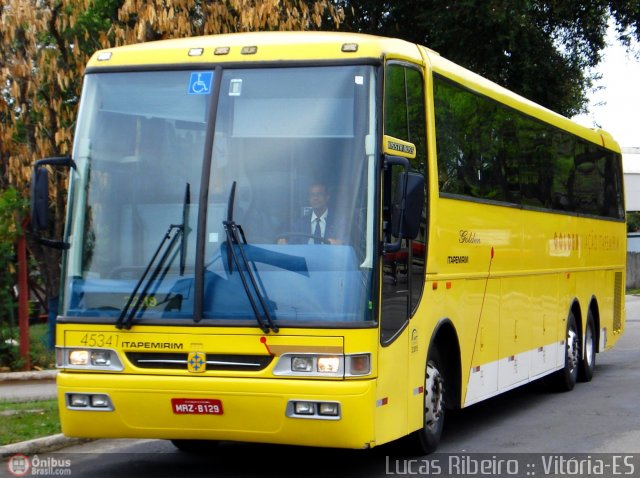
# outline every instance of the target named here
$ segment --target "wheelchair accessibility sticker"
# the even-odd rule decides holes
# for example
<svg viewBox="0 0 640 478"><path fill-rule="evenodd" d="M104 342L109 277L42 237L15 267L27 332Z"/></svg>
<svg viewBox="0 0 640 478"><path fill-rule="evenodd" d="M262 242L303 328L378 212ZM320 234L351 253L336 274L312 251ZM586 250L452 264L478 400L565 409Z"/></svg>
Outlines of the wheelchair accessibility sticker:
<svg viewBox="0 0 640 478"><path fill-rule="evenodd" d="M211 94L211 89L213 77L213 72L202 71L204 72L192 72L190 77L188 93L190 95L206 95Z"/></svg>

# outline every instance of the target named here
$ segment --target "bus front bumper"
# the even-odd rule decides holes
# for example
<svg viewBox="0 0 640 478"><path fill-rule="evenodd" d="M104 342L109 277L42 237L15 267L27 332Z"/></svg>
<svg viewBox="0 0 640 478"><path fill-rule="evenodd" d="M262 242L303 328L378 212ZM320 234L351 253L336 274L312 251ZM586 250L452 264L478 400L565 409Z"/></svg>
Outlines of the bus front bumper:
<svg viewBox="0 0 640 478"><path fill-rule="evenodd" d="M294 379L269 379L122 375L95 373L60 372L57 377L58 395L62 431L66 436L101 438L138 438L223 440L343 448L367 448L374 445L375 379L333 381ZM319 415L321 403L338 404L339 415ZM336 406L328 405L325 411L332 413ZM82 400L88 397L87 406L82 406Z"/></svg>

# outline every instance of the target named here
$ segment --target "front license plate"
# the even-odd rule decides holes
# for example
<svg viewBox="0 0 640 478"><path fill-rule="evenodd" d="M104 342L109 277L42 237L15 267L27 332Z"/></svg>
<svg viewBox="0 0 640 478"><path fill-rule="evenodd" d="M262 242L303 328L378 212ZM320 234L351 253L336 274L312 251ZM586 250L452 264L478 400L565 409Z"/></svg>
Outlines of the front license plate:
<svg viewBox="0 0 640 478"><path fill-rule="evenodd" d="M221 400L215 399L196 399L174 398L171 401L174 414L204 414L219 415L223 414L223 409Z"/></svg>

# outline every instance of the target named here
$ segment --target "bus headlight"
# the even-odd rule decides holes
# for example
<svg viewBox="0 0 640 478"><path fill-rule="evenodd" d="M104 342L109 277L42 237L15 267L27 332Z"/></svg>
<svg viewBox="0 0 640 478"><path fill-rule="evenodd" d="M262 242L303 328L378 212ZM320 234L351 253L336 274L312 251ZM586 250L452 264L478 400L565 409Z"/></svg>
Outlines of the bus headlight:
<svg viewBox="0 0 640 478"><path fill-rule="evenodd" d="M95 366L102 366L109 367L111 364L112 350L95 350L91 352L91 364Z"/></svg>
<svg viewBox="0 0 640 478"><path fill-rule="evenodd" d="M85 408L89 406L90 400L90 396L86 394L69 394L68 398L68 402L70 407L77 408Z"/></svg>
<svg viewBox="0 0 640 478"><path fill-rule="evenodd" d="M318 419L329 420L341 420L341 407L339 402L312 401L304 400L290 400L287 404L285 412L285 415L290 418Z"/></svg>
<svg viewBox="0 0 640 478"><path fill-rule="evenodd" d="M335 402L320 402L318 405L318 414L325 416L339 416L339 404Z"/></svg>
<svg viewBox="0 0 640 478"><path fill-rule="evenodd" d="M56 347L56 364L57 368L96 370L120 371L124 368L120 359L116 351L111 349L96 349L69 347Z"/></svg>
<svg viewBox="0 0 640 478"><path fill-rule="evenodd" d="M295 356L291 358L291 371L296 372L311 372L313 369L313 356Z"/></svg>
<svg viewBox="0 0 640 478"><path fill-rule="evenodd" d="M317 358L317 371L320 373L337 373L340 369L341 361L341 357L333 356L322 356Z"/></svg>
<svg viewBox="0 0 640 478"><path fill-rule="evenodd" d="M66 408L70 410L95 411L113 411L114 407L109 396L107 394L97 393L66 393L65 396Z"/></svg>
<svg viewBox="0 0 640 478"><path fill-rule="evenodd" d="M342 355L298 354L293 353L280 356L276 365L273 371L274 375L283 376L337 377L336 378L367 376L371 373L371 354L367 353L362 354Z"/></svg>
<svg viewBox="0 0 640 478"><path fill-rule="evenodd" d="M78 366L87 366L89 363L89 350L70 350L68 355L69 359L68 364Z"/></svg>

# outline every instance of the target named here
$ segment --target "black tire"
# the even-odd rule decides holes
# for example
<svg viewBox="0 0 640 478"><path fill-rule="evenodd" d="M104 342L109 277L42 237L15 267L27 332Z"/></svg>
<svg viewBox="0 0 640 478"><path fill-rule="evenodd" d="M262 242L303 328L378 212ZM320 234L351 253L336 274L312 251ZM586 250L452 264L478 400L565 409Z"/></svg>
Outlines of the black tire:
<svg viewBox="0 0 640 478"><path fill-rule="evenodd" d="M592 380L595 368L596 358L596 337L595 322L591 310L589 310L583 343L582 352L579 363L579 369L578 380L582 382L588 382Z"/></svg>
<svg viewBox="0 0 640 478"><path fill-rule="evenodd" d="M445 376L441 358L438 349L430 350L425 371L424 404L424 420L422 428L414 432L408 437L411 449L418 454L426 454L434 452L438 447L441 437L444 425L446 405L445 398Z"/></svg>
<svg viewBox="0 0 640 478"><path fill-rule="evenodd" d="M575 318L572 312L568 315L567 326L565 337L565 363L564 367L553 375L554 384L558 391L571 391L577 382L579 365L580 351L580 337Z"/></svg>
<svg viewBox="0 0 640 478"><path fill-rule="evenodd" d="M170 440L173 445L181 451L185 453L196 454L204 454L209 452L216 447L219 442L211 440L202 440L180 439L173 439L175 440Z"/></svg>

